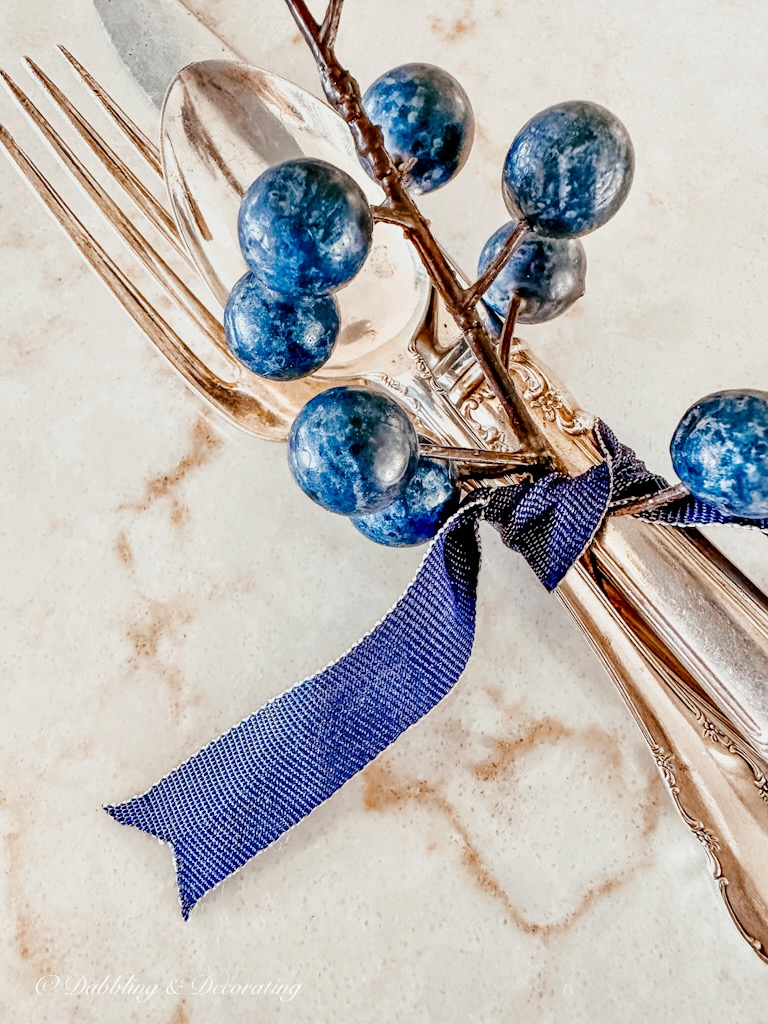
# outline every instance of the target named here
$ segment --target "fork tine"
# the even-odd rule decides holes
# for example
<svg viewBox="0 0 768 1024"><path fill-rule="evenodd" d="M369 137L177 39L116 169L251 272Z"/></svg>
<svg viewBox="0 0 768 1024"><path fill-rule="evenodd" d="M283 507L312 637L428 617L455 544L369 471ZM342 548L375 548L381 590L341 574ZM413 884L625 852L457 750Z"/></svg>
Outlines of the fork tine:
<svg viewBox="0 0 768 1024"><path fill-rule="evenodd" d="M191 387L234 425L263 437L269 433L277 439L284 439L290 424L290 416L276 414L272 400L268 405L257 396L237 385L229 386L214 375L186 344L94 238L61 196L56 191L40 170L18 145L5 127L0 123L0 145L27 183L77 247L83 257L101 278L132 318Z"/></svg>
<svg viewBox="0 0 768 1024"><path fill-rule="evenodd" d="M68 120L93 153L130 196L132 200L183 258L191 264L190 258L181 240L174 219L163 206L72 104L66 96L41 68L28 57L24 57L22 63Z"/></svg>
<svg viewBox="0 0 768 1024"><path fill-rule="evenodd" d="M57 48L86 87L159 177L163 178L161 159L158 149L107 93L87 70L70 52L65 46L59 44Z"/></svg>
<svg viewBox="0 0 768 1024"><path fill-rule="evenodd" d="M222 350L235 377L241 375L241 365L232 358L226 343L221 324L144 237L87 169L77 158L36 106L4 70L0 70L0 77L15 100L92 202L158 281L187 312L212 343Z"/></svg>

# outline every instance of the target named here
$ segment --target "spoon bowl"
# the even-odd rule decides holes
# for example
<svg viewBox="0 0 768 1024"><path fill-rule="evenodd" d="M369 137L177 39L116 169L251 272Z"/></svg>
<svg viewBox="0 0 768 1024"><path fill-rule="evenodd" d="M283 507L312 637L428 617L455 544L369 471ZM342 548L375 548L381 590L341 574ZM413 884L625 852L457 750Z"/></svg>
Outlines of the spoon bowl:
<svg viewBox="0 0 768 1024"><path fill-rule="evenodd" d="M176 76L165 97L161 126L161 158L173 213L190 254L218 302L224 305L233 286L247 270L238 242L238 213L243 195L264 169L286 160L306 156L327 161L345 171L361 186L371 204L382 202L383 194L361 167L346 124L329 106L296 85L263 70L232 61L210 60L189 65ZM360 274L338 293L342 327L332 357L312 378L337 382L377 363L391 362L391 350L403 349L424 321L431 297L431 284L415 252L398 227L388 224L375 224L372 249Z"/></svg>

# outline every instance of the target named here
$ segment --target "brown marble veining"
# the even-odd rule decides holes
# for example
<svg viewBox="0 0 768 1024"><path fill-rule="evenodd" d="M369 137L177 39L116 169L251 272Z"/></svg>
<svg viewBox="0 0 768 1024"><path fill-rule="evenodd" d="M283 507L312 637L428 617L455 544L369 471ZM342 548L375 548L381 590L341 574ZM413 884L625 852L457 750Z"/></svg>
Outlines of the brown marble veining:
<svg viewBox="0 0 768 1024"><path fill-rule="evenodd" d="M764 1024L768 974L726 921L701 851L677 818L625 708L569 623L522 565L489 537L485 543L476 649L466 675L448 698L357 779L290 833L290 842L259 857L203 901L187 925L179 917L169 850L104 815L102 803L131 796L263 701L335 656L376 621L411 578L421 552L374 549L342 520L323 513L291 486L283 449L215 427L56 231L5 163L0 163L0 463L0 680L0 910L7 938L0 948L0 1020L60 1024L251 1024L256 1021L452 1024ZM539 108L566 98L589 98L615 109L633 136L639 160L634 192L612 225L588 238L588 294L561 320L525 333L540 355L655 468L669 472L666 443L680 412L703 393L768 380L762 284L768 274L763 179L768 95L763 69L768 10L762 2L573 0L505 6L493 0L374 4L347 0L339 45L364 84L394 65L420 59L447 67L469 91L478 119L476 146L460 178L422 203L446 249L471 268L485 239L507 218L497 183L511 135ZM113 82L128 111L154 136L157 116L132 87L88 0L0 3L1 65L16 72L21 52L50 63L61 41ZM254 61L319 92L315 71L281 2L188 1ZM159 986L151 1000L37 994L35 985L48 974L134 977ZM192 995L191 981L208 972L218 980L301 982L293 1001ZM757 578L767 569L762 538L718 533L717 541ZM23 145L44 161L43 148L30 136ZM183 53L169 38L164 53Z"/></svg>
<svg viewBox="0 0 768 1024"><path fill-rule="evenodd" d="M664 794L660 778L652 770L639 792L631 792L639 844L622 868L591 880L563 914L539 921L515 901L495 872L483 849L483 842L475 836L472 824L447 795L445 774L433 780L406 777L397 771L386 753L364 771L364 804L369 811L385 812L412 803L428 810L431 819L440 820L461 845L461 864L474 885L499 903L507 919L522 932L545 941L562 934L591 911L596 903L616 892L651 862L646 842L658 827ZM455 753L446 760L476 783L490 784L498 801L511 802L520 799L517 788L525 783L525 754L541 748L566 745L576 753L570 759L577 766L579 753L601 761L603 786L615 789L619 802L626 793L627 770L615 735L593 723L573 725L551 715L533 721L524 705L506 702L498 686L487 686L485 693L502 717L505 735L487 735L485 741L490 750L488 756L477 761L464 750L469 735L456 720L448 722L443 731ZM515 855L524 855L525 836L521 836L520 849ZM440 844L430 839L427 849L439 849ZM596 802L604 798L604 789L595 794Z"/></svg>
<svg viewBox="0 0 768 1024"><path fill-rule="evenodd" d="M171 468L156 475L146 482L143 497L120 507L139 512L147 511L155 502L165 499L169 501L169 517L174 526L181 528L186 521L188 513L183 502L178 496L178 490L188 475L206 465L223 443L212 427L209 420L200 418L194 423L188 449Z"/></svg>

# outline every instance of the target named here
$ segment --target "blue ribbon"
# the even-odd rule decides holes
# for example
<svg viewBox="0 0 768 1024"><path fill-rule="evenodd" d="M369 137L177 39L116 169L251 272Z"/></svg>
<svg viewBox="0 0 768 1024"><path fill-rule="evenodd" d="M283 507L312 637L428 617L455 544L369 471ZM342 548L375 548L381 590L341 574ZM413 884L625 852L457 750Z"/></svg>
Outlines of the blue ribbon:
<svg viewBox="0 0 768 1024"><path fill-rule="evenodd" d="M410 586L382 621L336 662L277 697L192 756L144 794L104 809L121 824L134 825L173 846L181 908L185 920L199 899L322 803L448 694L469 661L474 639L477 581L481 555L478 523L484 519L497 529L505 546L522 553L546 588L551 591L588 547L606 516L623 505L665 489L667 481L653 473L598 420L594 431L605 460L574 479L555 472L511 486L475 491L435 538ZM641 515L678 526L723 523L768 529L768 520L746 520L726 516L696 498L688 497Z"/></svg>

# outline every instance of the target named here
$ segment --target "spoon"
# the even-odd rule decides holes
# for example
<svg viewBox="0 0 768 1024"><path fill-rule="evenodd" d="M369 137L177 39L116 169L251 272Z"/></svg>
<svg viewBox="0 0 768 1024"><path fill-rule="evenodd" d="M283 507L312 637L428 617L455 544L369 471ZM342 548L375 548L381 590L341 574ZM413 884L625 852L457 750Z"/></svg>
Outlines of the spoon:
<svg viewBox="0 0 768 1024"><path fill-rule="evenodd" d="M346 125L330 107L294 84L260 69L228 60L208 60L187 66L172 81L163 103L161 125L161 157L173 213L185 244L215 298L223 307L233 286L247 270L238 242L237 223L242 196L266 167L302 155L325 160L347 172L360 185L372 205L382 201L383 193L361 167ZM237 365L236 370L253 387L273 393L280 416L280 435L287 437L292 419L314 393L334 384L368 382L393 390L427 433L444 442L472 448L485 447L483 435L473 431L449 403L436 404L426 388L415 345L421 334L424 344L437 316L431 283L415 251L395 225L377 222L374 228L372 249L361 272L337 294L343 326L330 360L310 378L288 384L265 381ZM464 355L465 346L455 327L443 316L444 326L451 334L442 347ZM427 355L438 359L444 354L433 336ZM276 438L274 421L265 422L264 436Z"/></svg>
<svg viewBox="0 0 768 1024"><path fill-rule="evenodd" d="M611 519L556 591L607 668L639 724L682 817L707 848L720 890L740 931L762 958L768 959L768 816L757 787L768 789L765 757L768 753L768 603L730 563L694 530L681 531L625 517ZM276 162L303 154L328 160L351 174L374 203L382 197L360 167L345 125L335 112L308 93L272 74L231 61L208 61L186 67L171 85L162 111L161 152L171 204L182 235L204 279L221 304L245 269L236 236L240 198L262 170ZM454 325L448 321L413 251L393 225L376 224L374 250L365 271L339 294L344 329L331 361L309 379L287 385L267 382L239 370L262 395L273 393L280 424L242 424L261 436L284 436L310 394L339 382L366 382L391 389L423 428L447 444L516 451L517 441L488 393L478 368ZM518 341L510 363L548 448L571 473L582 472L600 458L591 436L592 418L580 411L558 380Z"/></svg>

